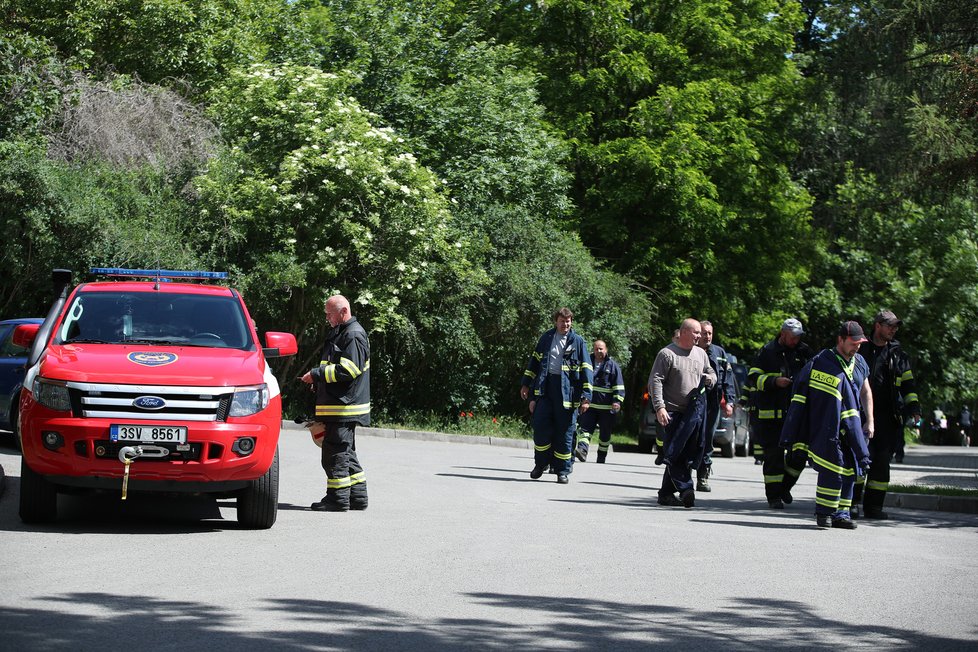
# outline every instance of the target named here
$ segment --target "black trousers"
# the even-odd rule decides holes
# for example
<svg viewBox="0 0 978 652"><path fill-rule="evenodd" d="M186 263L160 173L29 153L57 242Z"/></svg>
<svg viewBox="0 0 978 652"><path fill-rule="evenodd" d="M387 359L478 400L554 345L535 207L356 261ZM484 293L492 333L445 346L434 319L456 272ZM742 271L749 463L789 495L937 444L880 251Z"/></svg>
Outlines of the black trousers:
<svg viewBox="0 0 978 652"><path fill-rule="evenodd" d="M783 490L783 484L785 473L785 449L780 446L781 429L783 424L783 420L770 420L756 425L754 432L757 438L755 449L758 444L762 447L764 463L762 467L766 498L770 501L782 498Z"/></svg>
<svg viewBox="0 0 978 652"><path fill-rule="evenodd" d="M352 506L362 508L367 507L367 491L364 472L356 454L355 435L356 422L331 422L325 424L326 430L324 435L322 453L322 464L327 476L327 488L325 500L346 507Z"/></svg>
<svg viewBox="0 0 978 652"><path fill-rule="evenodd" d="M902 423L892 420L876 420L875 425L875 431L873 439L869 440L869 450L871 462L864 489L858 484L853 497L853 504L857 504L861 501L865 507L871 508L882 509L888 489L890 478L890 459L895 449L898 439L903 440L903 430Z"/></svg>

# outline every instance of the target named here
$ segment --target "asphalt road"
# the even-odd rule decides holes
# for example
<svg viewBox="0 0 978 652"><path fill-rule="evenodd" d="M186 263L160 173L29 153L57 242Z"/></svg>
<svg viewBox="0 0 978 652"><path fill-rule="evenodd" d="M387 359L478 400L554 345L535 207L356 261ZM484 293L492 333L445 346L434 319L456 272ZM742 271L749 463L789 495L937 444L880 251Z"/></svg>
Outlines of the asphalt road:
<svg viewBox="0 0 978 652"><path fill-rule="evenodd" d="M14 450L0 447L0 462L7 471L7 490L0 502L0 650L309 650L606 649L787 650L836 648L978 650L978 515L891 509L893 521L860 524L858 531L816 530L813 517L814 473L805 471L788 511L767 510L758 469L749 459L717 460L712 493L698 495L695 509L657 507L653 502L662 471L645 455L612 452L606 465L578 464L568 486L557 485L553 476L529 480L530 451L514 448L361 436L358 448L367 473L371 504L367 512L311 513L307 505L322 496L325 483L316 449L304 432L290 431L283 437L279 520L270 531L240 530L230 501L162 501L134 495L124 504L114 498L61 497L59 522L45 527L24 527L17 517L20 463Z"/></svg>

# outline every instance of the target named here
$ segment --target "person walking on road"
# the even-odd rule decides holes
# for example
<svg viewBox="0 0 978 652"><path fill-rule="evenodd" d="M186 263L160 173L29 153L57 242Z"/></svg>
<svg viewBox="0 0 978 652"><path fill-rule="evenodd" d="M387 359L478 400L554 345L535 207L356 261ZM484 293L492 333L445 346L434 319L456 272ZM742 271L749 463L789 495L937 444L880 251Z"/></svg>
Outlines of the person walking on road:
<svg viewBox="0 0 978 652"><path fill-rule="evenodd" d="M866 341L862 327L856 321L846 321L840 326L835 348L822 350L798 374L794 384L794 390L783 427L781 447L806 450L811 463L818 471L815 514L817 528L855 529L856 525L850 516L855 478L870 466L870 457L859 413L859 388L853 375L854 357L861 343Z"/></svg>
<svg viewBox="0 0 978 652"><path fill-rule="evenodd" d="M962 445L967 446L971 446L971 441L972 419L969 407L965 406L960 410L958 421L963 438Z"/></svg>
<svg viewBox="0 0 978 652"><path fill-rule="evenodd" d="M327 476L327 488L325 497L311 505L311 510L335 512L366 509L368 504L365 476L356 452L355 434L357 425L367 426L370 422L369 344L366 332L351 312L349 301L341 295L333 295L325 303L325 315L331 328L325 342L320 364L302 376L301 381L310 385L316 394L315 422L321 423L325 431L322 443L322 464Z"/></svg>
<svg viewBox="0 0 978 652"><path fill-rule="evenodd" d="M895 450L898 463L903 461L902 445L904 434L904 419L910 417L915 423L920 417L920 408L909 357L894 336L902 323L891 310L881 310L875 317L872 339L862 344L859 351L869 364L874 410L875 434L869 445L873 463L868 475L863 495L859 494L858 487L854 500L858 503L861 498L864 517L871 519L887 519L888 515L883 508L890 477L890 460Z"/></svg>
<svg viewBox="0 0 978 652"><path fill-rule="evenodd" d="M586 461L589 450L590 438L596 428L599 428L599 443L596 462L600 464L605 462L610 446L612 432L625 397L625 389L623 375L620 367L615 360L610 357L606 343L602 340L596 340L593 345L593 399L588 410L580 414L578 419L579 431L579 441L574 455L582 462Z"/></svg>
<svg viewBox="0 0 978 652"><path fill-rule="evenodd" d="M700 465L705 444L706 394L716 384L716 375L704 350L696 346L701 334L701 324L694 319L688 318L682 322L676 342L670 344L658 351L649 380L649 391L661 435L660 460L665 466L657 501L659 505L694 507L695 493L691 477L692 470Z"/></svg>
<svg viewBox="0 0 978 652"><path fill-rule="evenodd" d="M747 384L751 386L751 438L754 446L760 445L762 452L765 493L770 509L784 509L783 483L785 470L785 450L779 446L782 427L792 394L793 379L812 356L812 350L800 340L804 332L801 322L793 317L783 322L779 336L762 347L749 370Z"/></svg>
<svg viewBox="0 0 978 652"><path fill-rule="evenodd" d="M542 335L528 361L521 383L520 397L529 401L534 433L534 467L530 474L531 479L539 479L547 468L552 466L556 472L558 484L568 484L571 470L572 447L577 425L577 415L589 409L592 393L593 370L587 347L582 337L572 330L573 313L566 306L553 314L555 326Z"/></svg>
<svg viewBox="0 0 978 652"><path fill-rule="evenodd" d="M706 431L703 461L697 470L697 482L696 491L711 492L708 479L712 472L713 435L719 423L721 410L727 419L732 416L737 399L732 367L728 359L726 351L718 345L713 344L714 330L712 323L702 319L700 340L696 344L706 352L711 366L717 377L717 382L707 393Z"/></svg>

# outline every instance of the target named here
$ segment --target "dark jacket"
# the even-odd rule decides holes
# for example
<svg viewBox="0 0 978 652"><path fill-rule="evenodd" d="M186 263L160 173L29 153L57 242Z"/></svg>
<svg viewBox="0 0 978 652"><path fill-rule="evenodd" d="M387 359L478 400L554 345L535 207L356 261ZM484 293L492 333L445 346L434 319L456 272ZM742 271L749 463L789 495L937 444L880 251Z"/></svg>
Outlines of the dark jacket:
<svg viewBox="0 0 978 652"><path fill-rule="evenodd" d="M613 403L617 402L620 404L624 402L625 390L623 375L620 367L609 355L602 364L598 365L593 374L592 388L593 392L590 409L610 411Z"/></svg>
<svg viewBox="0 0 978 652"><path fill-rule="evenodd" d="M779 388L775 382L777 377L782 376L793 379L812 357L813 351L802 341L793 349L788 348L779 343L778 339L774 339L760 350L749 370L747 384L752 388L750 401L751 422L764 426L768 425L780 428L792 397L792 387Z"/></svg>
<svg viewBox="0 0 978 652"><path fill-rule="evenodd" d="M870 460L859 412L859 394L851 375L834 349L825 349L809 362L798 375L793 387L794 391L782 431L780 446L793 451L804 450L814 465L845 475L860 475L869 465Z"/></svg>
<svg viewBox="0 0 978 652"><path fill-rule="evenodd" d="M708 407L712 410L719 408L721 396L732 407L738 400L734 390L733 371L725 350L717 345L711 344L706 350L710 363L717 375L717 382L708 392Z"/></svg>
<svg viewBox="0 0 978 652"><path fill-rule="evenodd" d="M355 422L361 425L370 425L369 345L366 332L355 317L351 317L348 321L333 328L327 336L320 365L311 371L316 392L316 420L326 422Z"/></svg>
<svg viewBox="0 0 978 652"><path fill-rule="evenodd" d="M678 462L688 464L690 469L697 469L701 464L705 453L706 437L706 417L708 388L702 383L700 388L694 392L687 405L685 410L679 418L679 422L669 429L664 441L663 460L666 465L671 466Z"/></svg>
<svg viewBox="0 0 978 652"><path fill-rule="evenodd" d="M893 340L878 348L872 341L864 342L860 347L859 352L866 360L870 368L870 385L873 393L874 415L878 427L888 424L902 423L904 418L920 413L920 408L909 358L898 341Z"/></svg>
<svg viewBox="0 0 978 652"><path fill-rule="evenodd" d="M582 337L572 330L568 332L561 365L562 404L565 409L578 408L583 398L591 402L592 392L593 371L588 349ZM556 329L550 329L541 336L533 352L529 357L521 383L532 389L534 400L543 397L546 387L547 365L550 348Z"/></svg>

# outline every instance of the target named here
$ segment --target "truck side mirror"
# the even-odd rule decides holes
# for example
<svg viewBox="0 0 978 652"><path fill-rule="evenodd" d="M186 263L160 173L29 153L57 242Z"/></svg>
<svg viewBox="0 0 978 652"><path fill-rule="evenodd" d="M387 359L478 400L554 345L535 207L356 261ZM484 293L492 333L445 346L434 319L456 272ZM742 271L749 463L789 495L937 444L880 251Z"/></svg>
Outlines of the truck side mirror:
<svg viewBox="0 0 978 652"><path fill-rule="evenodd" d="M290 333L278 332L267 332L265 335L265 346L262 351L266 357L283 357L296 355L298 351L297 343L294 335Z"/></svg>
<svg viewBox="0 0 978 652"><path fill-rule="evenodd" d="M30 349L36 338L41 324L21 324L16 327L12 336L12 341L14 345L26 349Z"/></svg>

